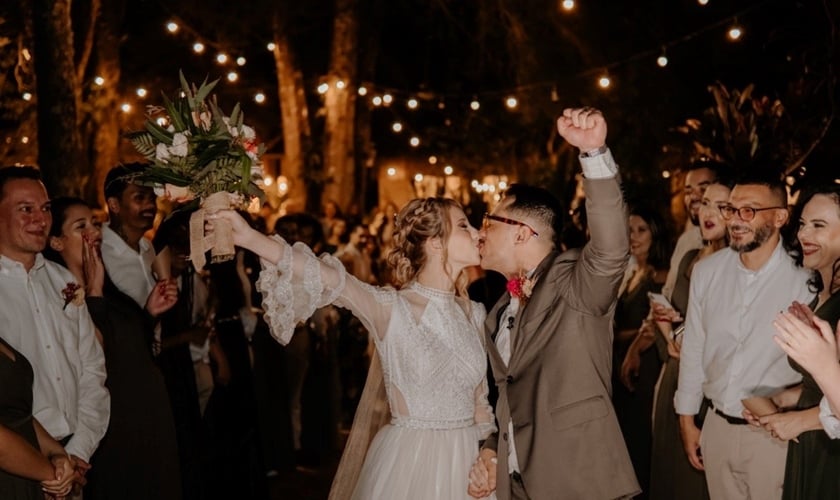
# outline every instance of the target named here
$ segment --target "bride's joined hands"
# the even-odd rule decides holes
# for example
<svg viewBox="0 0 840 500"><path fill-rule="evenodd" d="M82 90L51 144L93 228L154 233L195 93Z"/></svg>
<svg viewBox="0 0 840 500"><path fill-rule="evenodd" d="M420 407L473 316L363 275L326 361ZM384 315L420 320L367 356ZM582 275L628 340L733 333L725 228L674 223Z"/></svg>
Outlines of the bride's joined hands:
<svg viewBox="0 0 840 500"><path fill-rule="evenodd" d="M471 497L479 499L488 497L496 488L496 472L497 464L496 451L489 449L482 449L472 467L469 474L469 482L468 493Z"/></svg>

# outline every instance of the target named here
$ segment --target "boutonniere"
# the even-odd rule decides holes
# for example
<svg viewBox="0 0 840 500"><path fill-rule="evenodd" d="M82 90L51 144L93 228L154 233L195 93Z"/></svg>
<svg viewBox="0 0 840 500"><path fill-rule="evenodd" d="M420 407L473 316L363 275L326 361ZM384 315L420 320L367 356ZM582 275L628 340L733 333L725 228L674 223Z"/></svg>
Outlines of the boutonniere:
<svg viewBox="0 0 840 500"><path fill-rule="evenodd" d="M77 306L84 304L85 298L85 293L82 286L71 281L62 291L62 295L64 299L64 304L63 309L66 309L67 305L71 304L71 303Z"/></svg>
<svg viewBox="0 0 840 500"><path fill-rule="evenodd" d="M531 296L535 282L535 280L522 275L511 279L507 282L506 289L509 294L514 298L521 300L527 299Z"/></svg>

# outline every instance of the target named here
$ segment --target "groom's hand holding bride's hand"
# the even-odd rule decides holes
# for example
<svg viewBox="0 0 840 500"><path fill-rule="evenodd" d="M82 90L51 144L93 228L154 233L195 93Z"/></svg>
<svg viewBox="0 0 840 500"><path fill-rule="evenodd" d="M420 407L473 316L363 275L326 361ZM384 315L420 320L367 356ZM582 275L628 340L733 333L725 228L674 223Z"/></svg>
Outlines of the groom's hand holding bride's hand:
<svg viewBox="0 0 840 500"><path fill-rule="evenodd" d="M491 494L496 488L496 451L487 448L481 450L469 474L469 481L468 494L476 499L484 498Z"/></svg>
<svg viewBox="0 0 840 500"><path fill-rule="evenodd" d="M607 125L603 115L599 110L588 107L581 108L568 108L564 110L562 115L557 121L558 132L567 142L579 149L582 154L597 150L606 145Z"/></svg>

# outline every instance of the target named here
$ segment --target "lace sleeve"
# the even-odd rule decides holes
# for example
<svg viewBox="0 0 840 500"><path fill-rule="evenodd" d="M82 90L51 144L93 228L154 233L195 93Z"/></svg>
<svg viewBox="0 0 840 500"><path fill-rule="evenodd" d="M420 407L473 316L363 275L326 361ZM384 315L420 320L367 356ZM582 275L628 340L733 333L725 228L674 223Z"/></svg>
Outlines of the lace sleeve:
<svg viewBox="0 0 840 500"><path fill-rule="evenodd" d="M835 439L840 438L840 419L834 415L826 397L822 397L819 407L820 409L819 417L822 425L826 433L830 438Z"/></svg>
<svg viewBox="0 0 840 500"><path fill-rule="evenodd" d="M479 436L479 440L483 440L493 433L497 431L493 409L488 401L489 385L485 374L475 391L475 408L474 417ZM486 313L483 305L472 301L472 319L473 323L476 327L482 346L486 348L485 341L484 324Z"/></svg>
<svg viewBox="0 0 840 500"><path fill-rule="evenodd" d="M311 317L316 309L332 303L351 310L371 333L384 332L391 310L380 306L387 301L387 292L362 283L349 275L340 261L327 253L318 258L305 244L297 243L292 247L278 235L271 238L282 247L283 252L276 265L261 259L262 269L256 287L263 295L263 305L266 320L274 337L282 344L288 344L298 323Z"/></svg>

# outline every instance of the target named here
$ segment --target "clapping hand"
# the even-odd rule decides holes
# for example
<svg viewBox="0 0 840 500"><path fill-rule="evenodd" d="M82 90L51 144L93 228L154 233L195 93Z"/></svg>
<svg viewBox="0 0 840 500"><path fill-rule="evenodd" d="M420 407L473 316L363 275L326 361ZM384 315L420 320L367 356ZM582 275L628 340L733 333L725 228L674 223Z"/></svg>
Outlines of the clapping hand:
<svg viewBox="0 0 840 500"><path fill-rule="evenodd" d="M569 108L565 109L562 115L557 121L558 132L567 142L585 152L594 151L605 145L607 133L607 123L599 110L587 107L573 109Z"/></svg>
<svg viewBox="0 0 840 500"><path fill-rule="evenodd" d="M149 295L146 302L145 308L150 315L156 317L172 308L177 303L178 297L177 281L173 278L169 279L159 280Z"/></svg>
<svg viewBox="0 0 840 500"><path fill-rule="evenodd" d="M813 315L807 307L801 304L794 303L791 311L783 312L778 314L773 324L777 331L774 340L785 353L811 374L818 378L818 372L837 364L838 358L836 336L827 322Z"/></svg>

